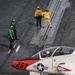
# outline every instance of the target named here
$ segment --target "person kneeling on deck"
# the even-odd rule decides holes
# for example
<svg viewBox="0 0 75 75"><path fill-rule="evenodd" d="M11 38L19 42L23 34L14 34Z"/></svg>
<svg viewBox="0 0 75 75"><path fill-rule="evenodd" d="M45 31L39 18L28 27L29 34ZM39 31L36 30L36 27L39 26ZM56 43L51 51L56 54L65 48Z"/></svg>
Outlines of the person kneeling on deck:
<svg viewBox="0 0 75 75"><path fill-rule="evenodd" d="M14 34L13 27L11 25L10 28L8 31L8 37L10 41L10 45L9 49L13 49L13 45L12 44L14 40L15 35Z"/></svg>

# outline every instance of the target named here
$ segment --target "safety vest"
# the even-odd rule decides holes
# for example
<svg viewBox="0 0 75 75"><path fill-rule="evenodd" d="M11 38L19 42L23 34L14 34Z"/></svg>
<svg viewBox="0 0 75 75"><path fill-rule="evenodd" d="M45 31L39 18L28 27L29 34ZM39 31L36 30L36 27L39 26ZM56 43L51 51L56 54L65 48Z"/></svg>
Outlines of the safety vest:
<svg viewBox="0 0 75 75"><path fill-rule="evenodd" d="M42 16L42 10L40 9L38 10L37 8L34 15L35 17L39 16Z"/></svg>
<svg viewBox="0 0 75 75"><path fill-rule="evenodd" d="M8 32L8 37L10 38L14 38L14 31L11 29L9 29Z"/></svg>
<svg viewBox="0 0 75 75"><path fill-rule="evenodd" d="M44 19L50 19L50 17L53 12L43 12L43 15Z"/></svg>
<svg viewBox="0 0 75 75"><path fill-rule="evenodd" d="M15 22L11 22L10 25L11 26L12 26L14 30L16 28L16 26Z"/></svg>

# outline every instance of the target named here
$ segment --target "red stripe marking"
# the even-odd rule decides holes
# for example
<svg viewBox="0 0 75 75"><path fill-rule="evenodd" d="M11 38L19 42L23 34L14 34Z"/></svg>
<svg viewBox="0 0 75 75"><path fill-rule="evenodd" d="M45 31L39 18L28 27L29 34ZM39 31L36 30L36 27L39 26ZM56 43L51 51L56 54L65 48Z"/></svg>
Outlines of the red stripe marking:
<svg viewBox="0 0 75 75"><path fill-rule="evenodd" d="M59 71L72 71L70 69L62 67L63 66L58 66L57 69Z"/></svg>
<svg viewBox="0 0 75 75"><path fill-rule="evenodd" d="M39 61L40 60L22 60L18 61L13 61L11 65L13 65L11 66L17 69L24 70L26 70L27 67Z"/></svg>

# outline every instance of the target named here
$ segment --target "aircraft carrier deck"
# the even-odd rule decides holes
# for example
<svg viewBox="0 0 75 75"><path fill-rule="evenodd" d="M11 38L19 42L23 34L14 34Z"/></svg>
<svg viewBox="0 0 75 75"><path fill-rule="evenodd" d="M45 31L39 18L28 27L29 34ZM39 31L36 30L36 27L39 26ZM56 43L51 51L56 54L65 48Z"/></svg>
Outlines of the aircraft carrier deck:
<svg viewBox="0 0 75 75"><path fill-rule="evenodd" d="M37 34L36 27L34 20L35 21L33 14L34 16L34 12L37 6L39 5L43 11L45 11L49 4L49 2L52 0L0 0L0 18L1 16L0 23L0 75L6 74L4 75L27 75L28 73L29 72L17 70L11 67L10 64L11 66L11 61L18 59L21 59L26 58L33 55L35 53L45 48L52 46L66 46L75 47L75 0L68 0L70 4L71 5L67 8L66 9L60 22L60 24L57 31L56 36L53 37L55 37L53 43L48 43L41 46L41 47L36 44L30 44L32 43L31 41L35 34L36 32ZM7 32L9 28L11 19L12 19L14 18L16 19L17 29L17 35L19 40L17 41L15 41L14 45L14 49L9 53L10 49L9 51L9 40L7 36ZM61 1L63 0L59 0Z"/></svg>

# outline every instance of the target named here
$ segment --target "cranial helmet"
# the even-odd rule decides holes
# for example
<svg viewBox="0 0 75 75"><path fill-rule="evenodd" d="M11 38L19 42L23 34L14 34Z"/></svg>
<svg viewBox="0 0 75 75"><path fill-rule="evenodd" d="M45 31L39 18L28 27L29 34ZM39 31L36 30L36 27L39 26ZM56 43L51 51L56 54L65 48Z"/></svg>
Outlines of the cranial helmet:
<svg viewBox="0 0 75 75"><path fill-rule="evenodd" d="M37 8L40 8L40 6L37 6Z"/></svg>
<svg viewBox="0 0 75 75"><path fill-rule="evenodd" d="M45 10L48 11L48 9Z"/></svg>
<svg viewBox="0 0 75 75"><path fill-rule="evenodd" d="M12 21L15 21L15 19L12 19Z"/></svg>
<svg viewBox="0 0 75 75"><path fill-rule="evenodd" d="M48 51L46 51L46 54L50 54L50 52Z"/></svg>

